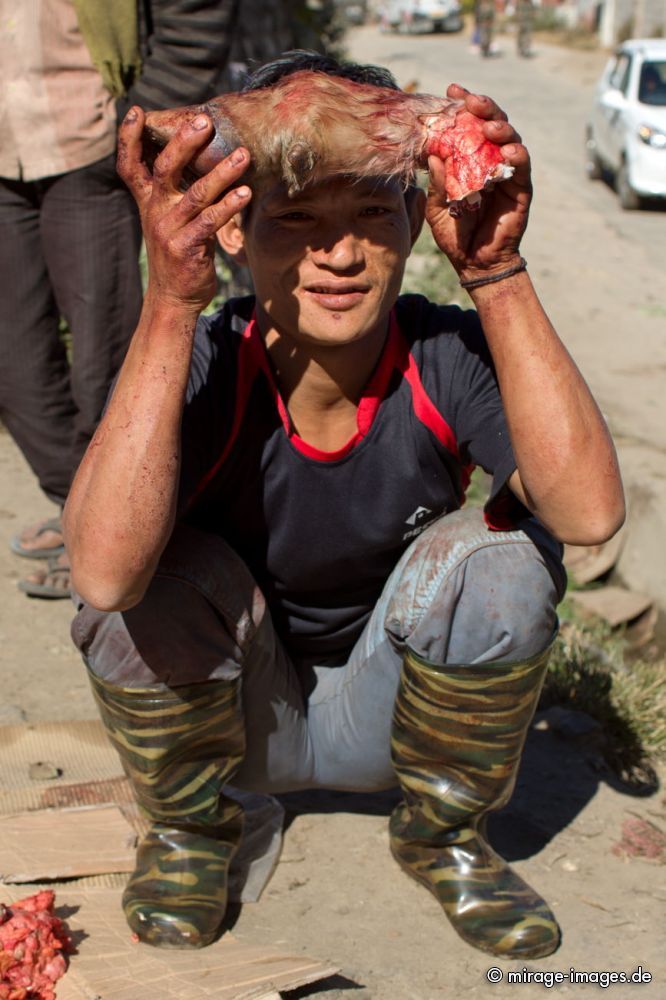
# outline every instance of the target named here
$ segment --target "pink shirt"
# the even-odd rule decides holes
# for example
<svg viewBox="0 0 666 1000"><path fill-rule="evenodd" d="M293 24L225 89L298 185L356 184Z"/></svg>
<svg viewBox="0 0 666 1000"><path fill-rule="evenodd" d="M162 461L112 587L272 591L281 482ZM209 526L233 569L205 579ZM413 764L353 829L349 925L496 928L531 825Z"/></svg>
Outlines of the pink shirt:
<svg viewBox="0 0 666 1000"><path fill-rule="evenodd" d="M114 151L116 139L116 114L114 101L93 64L78 26L73 0L0 0L0 177L30 181L87 166Z"/></svg>

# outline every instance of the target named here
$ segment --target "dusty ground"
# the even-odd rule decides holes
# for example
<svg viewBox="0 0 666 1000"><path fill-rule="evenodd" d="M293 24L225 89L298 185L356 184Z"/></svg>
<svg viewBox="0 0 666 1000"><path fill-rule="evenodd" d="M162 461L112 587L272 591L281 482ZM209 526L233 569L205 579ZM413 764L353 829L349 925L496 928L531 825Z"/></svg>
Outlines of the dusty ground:
<svg viewBox="0 0 666 1000"><path fill-rule="evenodd" d="M657 440L663 433L663 392L657 389L658 369L664 363L663 320L659 347L654 325L663 297L664 215L657 212L638 219L620 216L611 193L571 180L580 151L579 134L562 147L564 106L593 81L600 57L544 50L527 66L509 54L483 66L468 54L464 38L395 39L364 28L352 38L356 57L390 62L402 82L419 75L423 90L432 87L446 60L454 67L443 75L490 92L492 80L530 108L528 73L552 118L550 126L530 111L535 142L544 154L551 129L553 159L537 168L544 192L529 253L564 337L583 365L613 423L627 436L634 425L636 443L627 449L627 466L640 471L647 489L660 488L664 467ZM424 1000L460 996L542 996L544 984L490 985L485 972L497 964L505 976L523 964L496 962L459 942L431 897L402 874L388 855L387 816L395 798L389 794L376 797L322 795L288 800L294 817L285 836L282 860L261 901L231 915L235 934L244 939L281 945L339 963L342 976L319 987L326 998L370 997L374 1000ZM529 966L542 971L649 972L654 981L637 985L610 984L613 998L666 996L666 969L663 928L666 897L663 863L613 854L626 821L638 817L666 828L664 792L638 798L616 784L593 747L582 747L541 727L531 732L516 796L494 825L495 844L553 905L565 935L558 954ZM8 435L0 431L0 682L0 723L93 717L95 711L80 662L68 642L69 602L30 601L18 592L14 583L31 565L9 553L6 542L27 522L52 514ZM601 985L564 983L554 989L572 996L597 996ZM586 225L571 233L570 200ZM548 173L559 157L572 169L559 176ZM663 251L651 259L646 233ZM593 248L591 233L607 233ZM558 185L563 189L559 205L554 196Z"/></svg>

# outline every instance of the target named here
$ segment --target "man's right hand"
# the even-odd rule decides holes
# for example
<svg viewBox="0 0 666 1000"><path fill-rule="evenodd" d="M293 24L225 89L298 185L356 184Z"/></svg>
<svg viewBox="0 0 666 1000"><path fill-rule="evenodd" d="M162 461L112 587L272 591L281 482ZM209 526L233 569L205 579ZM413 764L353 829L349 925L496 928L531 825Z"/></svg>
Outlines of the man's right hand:
<svg viewBox="0 0 666 1000"><path fill-rule="evenodd" d="M126 116L119 130L118 147L118 171L132 193L139 208L147 251L149 274L147 298L156 297L161 305L171 305L198 313L212 300L216 289L214 260L216 232L250 202L251 191L246 185L230 188L239 181L250 162L249 152L241 146L183 192L180 188L184 169L200 148L211 138L212 122L204 113L183 126L157 157L152 174L142 159L142 135L146 115L139 107L132 107Z"/></svg>

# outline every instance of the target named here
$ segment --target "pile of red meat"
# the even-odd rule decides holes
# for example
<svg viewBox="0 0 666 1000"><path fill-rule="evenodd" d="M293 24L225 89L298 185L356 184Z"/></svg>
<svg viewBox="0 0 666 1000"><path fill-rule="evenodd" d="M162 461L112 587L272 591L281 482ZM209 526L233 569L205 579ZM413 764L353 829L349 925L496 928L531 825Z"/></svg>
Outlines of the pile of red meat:
<svg viewBox="0 0 666 1000"><path fill-rule="evenodd" d="M0 1000L55 1000L54 984L66 972L67 962L63 954L71 949L71 941L61 920L53 914L54 892L45 890L11 905L0 904Z"/></svg>

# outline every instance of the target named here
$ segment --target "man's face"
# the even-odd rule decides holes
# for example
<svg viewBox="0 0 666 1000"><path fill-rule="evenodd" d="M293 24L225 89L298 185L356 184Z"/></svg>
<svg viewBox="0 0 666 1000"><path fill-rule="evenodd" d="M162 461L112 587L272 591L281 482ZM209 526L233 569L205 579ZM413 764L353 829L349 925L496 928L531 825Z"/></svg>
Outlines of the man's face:
<svg viewBox="0 0 666 1000"><path fill-rule="evenodd" d="M413 234L403 192L398 182L364 179L356 182L337 177L311 187L290 198L281 182L256 189L243 232L243 246L255 285L259 322L265 336L274 330L298 342L333 346L354 342L384 327L401 285L405 263L411 249Z"/></svg>

